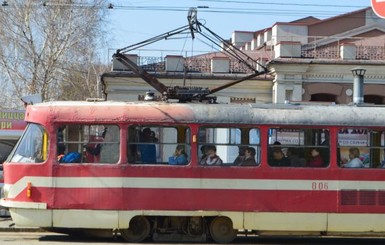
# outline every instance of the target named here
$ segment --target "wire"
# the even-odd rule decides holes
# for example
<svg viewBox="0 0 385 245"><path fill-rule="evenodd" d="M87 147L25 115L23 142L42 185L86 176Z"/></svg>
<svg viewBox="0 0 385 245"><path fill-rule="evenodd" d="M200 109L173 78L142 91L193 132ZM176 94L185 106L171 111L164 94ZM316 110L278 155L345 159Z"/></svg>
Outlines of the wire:
<svg viewBox="0 0 385 245"><path fill-rule="evenodd" d="M208 8L199 8L199 12L202 13L228 14L249 15L266 15L273 16L277 15L286 16L300 16L307 15L305 16L313 15L321 17L330 17L345 13L347 12L343 10L338 11L328 10L320 10L298 9L280 9L258 8L239 8L213 7ZM166 12L164 11L175 12L184 12L188 11L189 7L173 7L151 6L125 6L124 5L113 7L118 9L130 11L159 11ZM361 8L369 7L367 6L347 6L346 4L345 8L355 8L354 10ZM354 18L359 18L357 17L351 17Z"/></svg>
<svg viewBox="0 0 385 245"><path fill-rule="evenodd" d="M245 1L227 0L196 0L199 1L209 2L228 3L247 4L269 5L289 6L299 6L318 7L337 7L356 8L361 8L366 7L368 6L346 5L340 5L320 4L300 3L290 3L276 2L266 1L262 2L258 1Z"/></svg>

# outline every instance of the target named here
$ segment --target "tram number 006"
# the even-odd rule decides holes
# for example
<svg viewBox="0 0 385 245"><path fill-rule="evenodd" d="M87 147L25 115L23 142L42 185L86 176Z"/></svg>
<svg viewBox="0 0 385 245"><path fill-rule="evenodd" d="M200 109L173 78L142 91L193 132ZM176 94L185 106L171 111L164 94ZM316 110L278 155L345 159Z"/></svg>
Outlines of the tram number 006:
<svg viewBox="0 0 385 245"><path fill-rule="evenodd" d="M312 190L328 190L328 183L326 182L312 182Z"/></svg>

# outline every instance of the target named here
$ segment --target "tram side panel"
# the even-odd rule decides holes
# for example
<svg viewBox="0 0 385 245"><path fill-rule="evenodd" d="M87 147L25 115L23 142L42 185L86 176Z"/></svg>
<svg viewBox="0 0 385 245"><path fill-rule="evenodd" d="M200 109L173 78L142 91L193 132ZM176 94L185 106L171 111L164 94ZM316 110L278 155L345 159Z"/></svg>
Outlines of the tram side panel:
<svg viewBox="0 0 385 245"><path fill-rule="evenodd" d="M7 196L3 201L12 211L16 224L78 228L127 228L130 219L136 215L153 216L229 216L233 221L234 228L264 231L279 231L355 232L381 232L383 225L382 218L385 211L383 202L384 176L380 169L340 169L335 160L323 168L301 167L272 167L267 162L267 140L262 140L262 162L257 166L199 166L198 161L196 144L190 165L174 166L166 164L129 164L125 161L119 162L119 156L110 163L60 163L56 157L57 136L48 137L50 147L48 151L43 149L39 154L42 158L31 163L32 156L14 155L18 158L24 156L21 160L5 164L7 174L6 187ZM43 128L35 125L35 130L45 146L47 138ZM83 149L83 138L81 138L71 149ZM267 130L261 130L262 139L267 139ZM126 154L122 143L120 160ZM117 144L112 140L108 140L109 145ZM336 143L330 147L335 151ZM53 129L48 132L54 134Z"/></svg>

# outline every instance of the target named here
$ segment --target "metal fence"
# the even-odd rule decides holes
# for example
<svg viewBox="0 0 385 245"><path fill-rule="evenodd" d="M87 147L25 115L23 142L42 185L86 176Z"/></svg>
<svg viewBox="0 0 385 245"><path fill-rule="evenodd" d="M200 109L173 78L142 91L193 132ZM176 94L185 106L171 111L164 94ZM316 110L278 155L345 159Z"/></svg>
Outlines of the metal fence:
<svg viewBox="0 0 385 245"><path fill-rule="evenodd" d="M373 37L330 37L310 36L306 37L296 36L291 37L280 37L280 40L307 42L306 44L302 44L300 57L294 57L297 58L324 59L341 59L341 47L347 43L355 46L355 59L360 60L385 60L385 36ZM196 57L192 56L184 58L183 70L189 72L211 73L212 69L211 64L211 58L199 56ZM139 65L144 69L148 71L158 72L162 72L166 71L165 61L165 57L139 56ZM247 66L235 59L230 58L229 73L252 73L253 71ZM273 59L274 59L274 37L270 41L265 43L263 57L258 57L267 61ZM257 57L256 52L257 51L249 50L243 52L251 54L252 57ZM166 54L166 50L162 52ZM261 54L261 50L259 50L259 54Z"/></svg>

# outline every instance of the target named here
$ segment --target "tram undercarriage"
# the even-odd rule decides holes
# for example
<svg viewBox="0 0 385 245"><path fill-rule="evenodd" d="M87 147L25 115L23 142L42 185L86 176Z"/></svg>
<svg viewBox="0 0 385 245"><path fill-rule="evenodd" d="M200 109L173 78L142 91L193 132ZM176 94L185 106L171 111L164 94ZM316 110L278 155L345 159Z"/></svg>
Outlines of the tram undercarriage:
<svg viewBox="0 0 385 245"><path fill-rule="evenodd" d="M210 238L218 243L229 243L233 241L237 235L237 230L233 230L232 222L229 218L224 216L214 217L199 217L195 216L191 217L163 216L137 216L131 219L128 229L113 230L113 231L105 229L82 229L75 231L71 229L49 229L59 232L76 235L84 234L96 237L111 237L120 236L128 242L136 243L151 239L156 242L205 242Z"/></svg>
<svg viewBox="0 0 385 245"><path fill-rule="evenodd" d="M206 241L207 237L207 227L206 220L201 217L155 217L153 223L153 230L152 239L155 241Z"/></svg>
<svg viewBox="0 0 385 245"><path fill-rule="evenodd" d="M237 231L233 229L232 223L230 219L226 217L199 217L195 216L191 217L163 216L145 217L147 216L137 216L130 220L129 229L119 231L121 235L127 242L140 242L151 237L153 241L162 242L168 241L170 242L174 241L183 242L205 242L208 238L212 238L215 241L221 243L227 243L233 241L237 234Z"/></svg>

